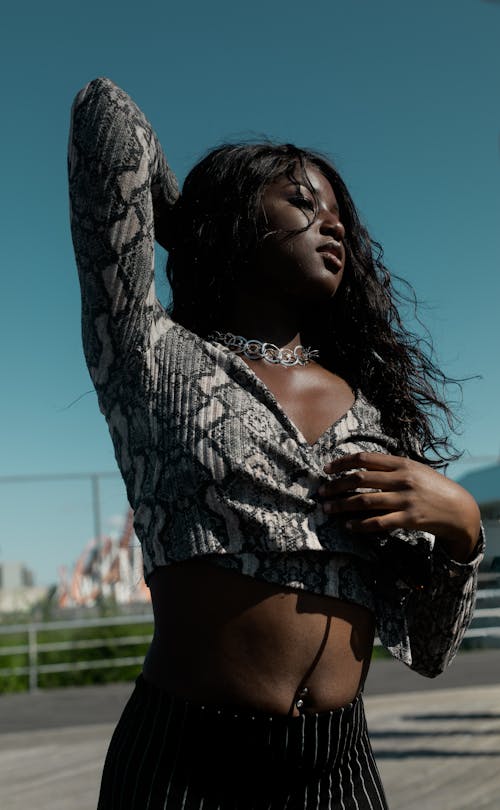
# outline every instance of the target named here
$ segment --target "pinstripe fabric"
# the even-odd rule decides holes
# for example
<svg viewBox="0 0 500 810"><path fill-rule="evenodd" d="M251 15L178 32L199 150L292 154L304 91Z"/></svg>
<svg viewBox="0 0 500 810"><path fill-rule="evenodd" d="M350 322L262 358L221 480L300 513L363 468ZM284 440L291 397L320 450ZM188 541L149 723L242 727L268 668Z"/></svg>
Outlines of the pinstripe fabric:
<svg viewBox="0 0 500 810"><path fill-rule="evenodd" d="M369 741L361 695L352 703L334 711L290 717L231 707L203 706L170 696L138 676L135 689L113 734L103 771L98 810L286 810L387 810L387 804Z"/></svg>

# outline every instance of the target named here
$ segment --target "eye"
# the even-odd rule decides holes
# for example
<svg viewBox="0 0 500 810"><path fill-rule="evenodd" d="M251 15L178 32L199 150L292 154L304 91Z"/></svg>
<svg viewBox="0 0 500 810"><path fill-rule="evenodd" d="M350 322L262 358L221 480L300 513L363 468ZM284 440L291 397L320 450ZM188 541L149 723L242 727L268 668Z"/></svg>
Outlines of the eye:
<svg viewBox="0 0 500 810"><path fill-rule="evenodd" d="M303 208L313 212L315 211L315 204L313 200L305 197L301 195L298 195L290 198L290 202L299 208Z"/></svg>

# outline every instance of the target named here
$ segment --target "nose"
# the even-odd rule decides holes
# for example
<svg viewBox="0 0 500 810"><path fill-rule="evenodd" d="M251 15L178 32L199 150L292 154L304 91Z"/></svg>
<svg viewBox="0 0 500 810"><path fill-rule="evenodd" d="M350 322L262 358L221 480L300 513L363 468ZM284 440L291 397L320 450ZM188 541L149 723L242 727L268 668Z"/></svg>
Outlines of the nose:
<svg viewBox="0 0 500 810"><path fill-rule="evenodd" d="M330 211L324 211L320 228L321 233L332 237L341 243L345 238L345 228L339 219L338 214Z"/></svg>

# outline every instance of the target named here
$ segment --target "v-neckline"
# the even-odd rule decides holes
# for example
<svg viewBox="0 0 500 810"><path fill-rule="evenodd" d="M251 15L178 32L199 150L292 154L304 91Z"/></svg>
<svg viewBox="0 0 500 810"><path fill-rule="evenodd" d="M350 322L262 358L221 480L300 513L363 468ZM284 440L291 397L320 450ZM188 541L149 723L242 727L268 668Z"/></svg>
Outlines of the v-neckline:
<svg viewBox="0 0 500 810"><path fill-rule="evenodd" d="M313 450L319 445L341 424L352 415L357 406L360 394L358 389L354 389L354 401L347 411L330 424L317 438L313 443L309 442L298 427L285 410L269 387L239 355L232 351L221 346L221 349L226 357L230 357L234 363L238 368L242 368L257 389L259 389L263 396L267 400L266 407L272 412L273 409L277 411L287 426L289 433L293 434L297 442L308 449Z"/></svg>
<svg viewBox="0 0 500 810"><path fill-rule="evenodd" d="M355 413L361 396L360 389L354 389L354 401L348 410L326 428L323 432L313 443L309 442L281 405L273 393L266 384L239 355L217 342L209 341L174 321L174 325L182 332L186 333L192 339L203 344L205 351L207 346L212 350L220 351L227 360L235 367L241 369L248 379L261 394L264 400L268 400L264 404L271 413L276 412L281 417L281 421L285 423L288 431L301 447L311 451L315 450L333 431Z"/></svg>

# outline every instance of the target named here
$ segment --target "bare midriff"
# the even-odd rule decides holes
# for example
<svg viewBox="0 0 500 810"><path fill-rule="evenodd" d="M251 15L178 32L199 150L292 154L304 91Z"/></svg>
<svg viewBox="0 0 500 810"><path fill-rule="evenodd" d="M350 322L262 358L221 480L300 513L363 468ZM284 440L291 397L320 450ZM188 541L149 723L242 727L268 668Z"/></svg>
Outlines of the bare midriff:
<svg viewBox="0 0 500 810"><path fill-rule="evenodd" d="M369 667L374 637L374 616L369 610L361 606L330 597L275 585L233 572L202 559L157 568L149 580L156 623L154 637L144 664L143 674L145 679L172 694L192 701L253 708L274 713L297 715L301 712L322 712L350 703L361 691Z"/></svg>

